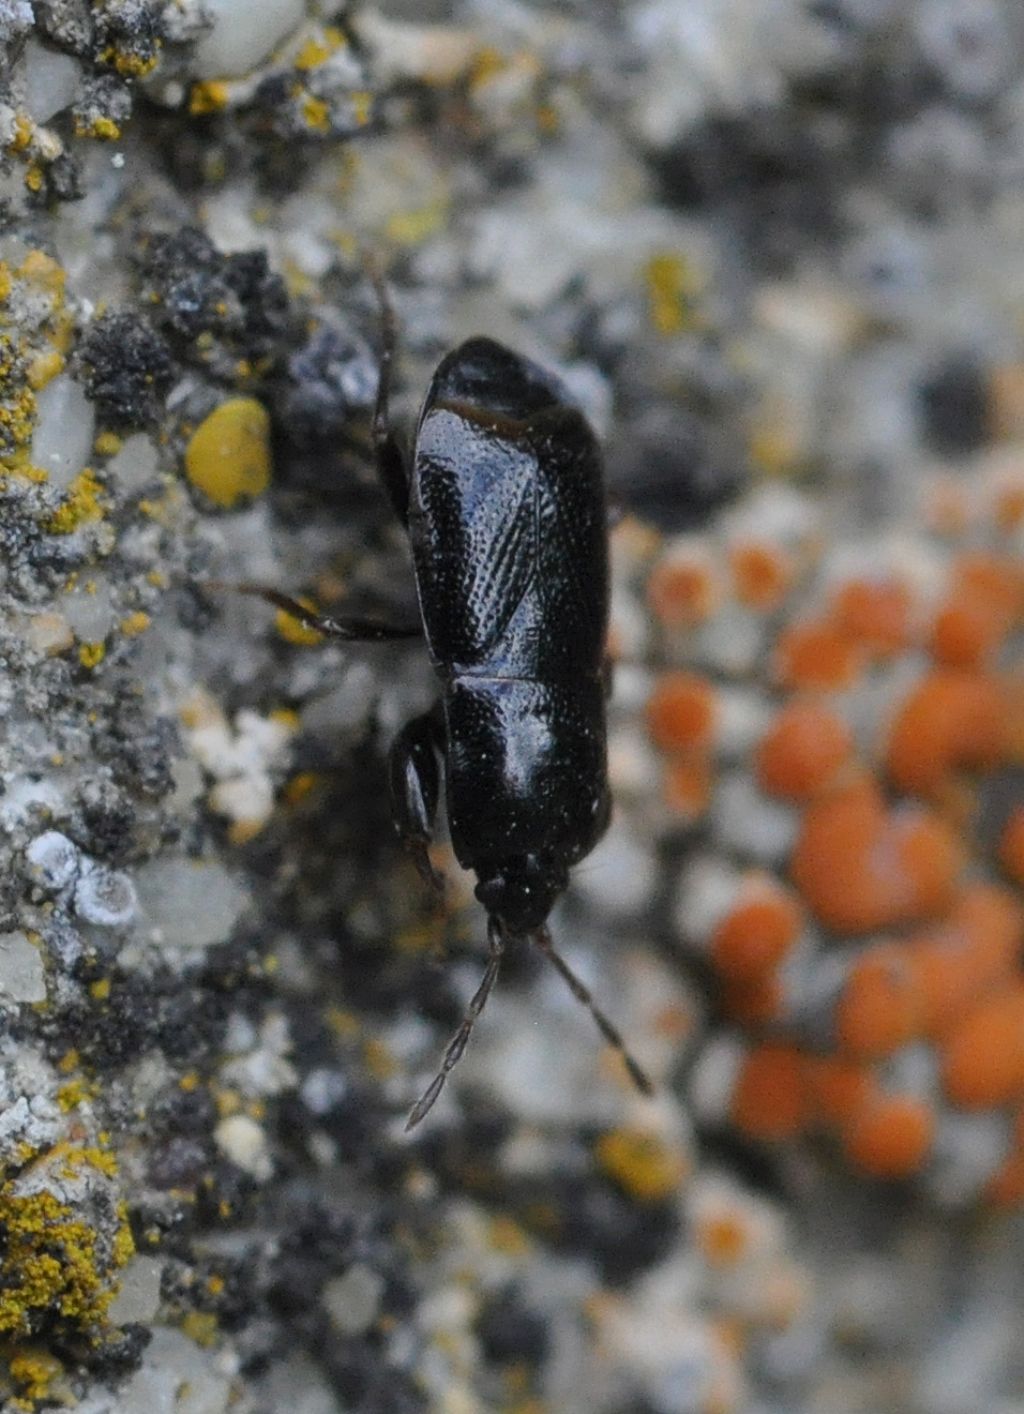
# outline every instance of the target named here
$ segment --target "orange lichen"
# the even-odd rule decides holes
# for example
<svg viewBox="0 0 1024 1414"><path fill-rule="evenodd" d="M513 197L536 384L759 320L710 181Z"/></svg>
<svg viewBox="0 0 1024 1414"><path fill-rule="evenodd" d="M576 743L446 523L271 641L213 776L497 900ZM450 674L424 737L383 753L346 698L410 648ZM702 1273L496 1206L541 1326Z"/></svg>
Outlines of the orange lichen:
<svg viewBox="0 0 1024 1414"><path fill-rule="evenodd" d="M850 1162L862 1171L875 1177L893 1179L907 1178L919 1170L927 1158L935 1134L935 1116L930 1104L913 1096L893 1095L879 1097L855 1118L843 1135L844 1148Z"/></svg>
<svg viewBox="0 0 1024 1414"><path fill-rule="evenodd" d="M1024 611L1024 566L1016 559L996 555L973 554L960 557L955 567L954 590L988 604L993 612L1002 613L1010 624L1019 620Z"/></svg>
<svg viewBox="0 0 1024 1414"><path fill-rule="evenodd" d="M684 754L668 760L665 764L663 774L663 794L666 803L674 814L688 821L696 820L705 813L710 804L713 779L712 765L704 754Z"/></svg>
<svg viewBox="0 0 1024 1414"><path fill-rule="evenodd" d="M791 861L791 873L797 887L821 922L838 932L860 933L935 916L948 906L961 859L957 838L946 824L921 808L887 810L878 786L868 777L838 790L811 804L805 813Z"/></svg>
<svg viewBox="0 0 1024 1414"><path fill-rule="evenodd" d="M781 550L765 542L751 541L737 544L730 553L730 564L736 597L746 607L759 611L768 611L777 607L783 600L794 578L794 568L788 556Z"/></svg>
<svg viewBox="0 0 1024 1414"><path fill-rule="evenodd" d="M942 1032L965 1008L1007 976L1019 957L1024 936L1024 912L1007 891L986 884L974 884L965 889L948 918L940 926L908 941L906 955L913 974L920 1010L921 1033L932 1037Z"/></svg>
<svg viewBox="0 0 1024 1414"><path fill-rule="evenodd" d="M986 1186L984 1195L987 1202L997 1207L1017 1207L1024 1203L1024 1154L1018 1152L1010 1155L994 1173Z"/></svg>
<svg viewBox="0 0 1024 1414"><path fill-rule="evenodd" d="M791 1138L802 1131L808 1116L808 1099L803 1058L795 1046L773 1042L760 1045L748 1053L742 1066L732 1098L732 1119L736 1127L752 1139L779 1141Z"/></svg>
<svg viewBox="0 0 1024 1414"><path fill-rule="evenodd" d="M1010 533L1019 529L1024 523L1024 484L1012 484L1002 487L996 496L993 511L995 523L998 529L1005 533Z"/></svg>
<svg viewBox="0 0 1024 1414"><path fill-rule="evenodd" d="M751 982L735 983L725 981L722 988L721 1007L724 1016L735 1024L750 1027L765 1025L776 1019L779 1014L783 997L782 985L776 975L768 973Z"/></svg>
<svg viewBox="0 0 1024 1414"><path fill-rule="evenodd" d="M814 699L799 698L792 701L779 712L759 745L755 760L755 769L762 788L770 794L793 800L806 800L827 786L850 757L853 749L852 732L838 715Z"/></svg>
<svg viewBox="0 0 1024 1414"><path fill-rule="evenodd" d="M911 597L906 585L894 580L853 579L842 585L833 596L832 617L841 633L876 654L891 655L908 645L911 635Z"/></svg>
<svg viewBox="0 0 1024 1414"><path fill-rule="evenodd" d="M1024 805L1004 803L1024 754L1024 684L1014 652L1024 618L1024 565L1011 538L1024 520L1024 488L1015 454L981 466L972 486L964 476L931 478L931 526L920 533L923 559L889 557L889 565L833 579L833 558L806 525L784 550L758 531L725 543L730 573L716 576L714 597L694 567L720 564L721 539L688 540L686 572L673 584L667 554L648 593L661 620L684 628L716 613L718 596L765 616L767 674L754 668L755 687L776 694L775 714L751 751L735 763L733 722L717 697L717 682L685 671L685 639L669 642L677 664L657 685L647 710L651 740L662 752L665 801L689 822L706 816L710 837L734 863L736 846L708 806L718 751L752 776L764 795L788 803L796 834L789 856L753 887L750 878L695 941L716 972L720 1016L744 1036L745 1052L729 1096L729 1120L746 1138L775 1144L818 1130L863 1174L889 1180L913 1177L927 1164L943 1112L1024 1105ZM962 1177L993 1203L1024 1205L1024 1107L1011 1146L987 1179L968 1164ZM892 1093L905 1049L931 1053L942 1081L935 1093ZM815 1054L805 1050L804 998L819 997ZM931 600L932 568L944 576ZM969 531L969 552L954 542Z"/></svg>
<svg viewBox="0 0 1024 1414"><path fill-rule="evenodd" d="M863 652L859 645L829 620L806 620L790 626L783 631L776 646L775 673L780 685L790 689L833 691L848 688L856 682L863 665Z"/></svg>
<svg viewBox="0 0 1024 1414"><path fill-rule="evenodd" d="M751 1241L750 1225L740 1213L722 1209L703 1215L695 1222L694 1237L699 1251L711 1266L723 1268L734 1266L749 1252Z"/></svg>
<svg viewBox="0 0 1024 1414"><path fill-rule="evenodd" d="M682 671L663 674L647 704L647 724L652 740L661 750L674 751L708 747L712 739L715 723L715 691L707 679Z"/></svg>
<svg viewBox="0 0 1024 1414"><path fill-rule="evenodd" d="M711 956L716 969L722 977L735 984L751 984L778 966L796 941L802 925L801 909L791 894L769 880L758 881L748 888L714 931L711 941Z"/></svg>
<svg viewBox="0 0 1024 1414"><path fill-rule="evenodd" d="M620 1187L640 1202L660 1202L671 1196L677 1190L685 1175L687 1166L684 1154L654 1134L641 1130L621 1128L601 1135L597 1142L596 1155L599 1167Z"/></svg>
<svg viewBox="0 0 1024 1414"><path fill-rule="evenodd" d="M648 601L656 619L669 628L687 628L695 626L704 621L714 609L717 598L717 589L710 566L698 558L669 557L658 564L652 572L647 587Z"/></svg>
<svg viewBox="0 0 1024 1414"><path fill-rule="evenodd" d="M892 726L887 749L887 769L895 786L910 793L928 795L935 792L957 768L991 768L999 763L1007 748L1008 713L1006 695L1000 684L992 677L938 668L922 678L904 702Z"/></svg>
<svg viewBox="0 0 1024 1414"><path fill-rule="evenodd" d="M919 1020L919 1007L913 971L901 949L880 944L868 950L852 967L836 1006L835 1029L840 1048L855 1060L866 1061L881 1059L903 1046L914 1036Z"/></svg>
<svg viewBox="0 0 1024 1414"><path fill-rule="evenodd" d="M858 1062L835 1056L816 1056L807 1058L805 1072L812 1113L816 1122L826 1128L834 1128L846 1124L872 1101L877 1091L877 1083L870 1068Z"/></svg>
<svg viewBox="0 0 1024 1414"><path fill-rule="evenodd" d="M942 1080L946 1093L952 1102L964 1108L975 1109L1005 1104L1024 1089L1024 983L1019 982L981 1001L951 1028L942 1048Z"/></svg>
<svg viewBox="0 0 1024 1414"><path fill-rule="evenodd" d="M1008 876L1024 888L1024 806L1018 806L1010 815L1001 834L998 849L999 862Z"/></svg>
<svg viewBox="0 0 1024 1414"><path fill-rule="evenodd" d="M1007 631L1007 624L1003 615L993 611L989 603L977 597L968 596L963 598L952 598L941 608L936 617L930 642L930 652L934 659L945 667L963 669L982 669L993 659Z"/></svg>

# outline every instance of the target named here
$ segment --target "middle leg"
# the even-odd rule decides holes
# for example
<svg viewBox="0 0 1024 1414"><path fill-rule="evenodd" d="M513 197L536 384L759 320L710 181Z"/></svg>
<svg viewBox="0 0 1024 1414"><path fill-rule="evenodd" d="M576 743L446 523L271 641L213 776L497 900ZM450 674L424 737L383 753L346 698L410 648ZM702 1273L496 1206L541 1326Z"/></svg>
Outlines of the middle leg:
<svg viewBox="0 0 1024 1414"><path fill-rule="evenodd" d="M394 822L400 838L412 857L423 879L440 892L443 888L443 879L430 862L428 848L433 836L440 794L441 781L438 758L443 745L443 726L440 703L411 721L398 734L389 753L388 772Z"/></svg>

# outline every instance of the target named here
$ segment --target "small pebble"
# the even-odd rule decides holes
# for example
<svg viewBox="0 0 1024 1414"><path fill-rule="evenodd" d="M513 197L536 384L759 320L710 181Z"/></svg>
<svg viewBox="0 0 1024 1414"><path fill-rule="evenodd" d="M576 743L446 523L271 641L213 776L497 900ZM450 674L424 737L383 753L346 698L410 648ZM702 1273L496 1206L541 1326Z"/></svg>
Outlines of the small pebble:
<svg viewBox="0 0 1024 1414"><path fill-rule="evenodd" d="M92 451L95 420L93 404L88 400L83 387L65 374L55 378L38 393L36 401L37 420L31 447L32 462L48 473L49 485L64 491L88 463Z"/></svg>
<svg viewBox="0 0 1024 1414"><path fill-rule="evenodd" d="M102 927L121 927L127 925L135 915L138 901L134 886L128 876L119 871L111 871L101 866L87 866L80 877L75 890L75 908L78 915L86 922Z"/></svg>
<svg viewBox="0 0 1024 1414"><path fill-rule="evenodd" d="M160 1302L160 1286L164 1266L163 1262L154 1257L142 1255L134 1258L124 1270L119 1291L108 1311L108 1318L115 1325L151 1322L156 1315Z"/></svg>
<svg viewBox="0 0 1024 1414"><path fill-rule="evenodd" d="M42 957L38 948L31 943L22 931L0 934L0 999L17 1003L32 1003L46 1000L45 974Z"/></svg>
<svg viewBox="0 0 1024 1414"><path fill-rule="evenodd" d="M269 54L301 21L305 8L303 0L261 0L256 23L251 0L205 0L204 8L214 24L196 45L194 71L197 77L206 79L244 76Z"/></svg>
<svg viewBox="0 0 1024 1414"><path fill-rule="evenodd" d="M273 1168L268 1151L266 1134L257 1122L246 1114L235 1114L224 1119L215 1128L214 1137L218 1146L228 1159L245 1172L261 1181L266 1181L272 1174Z"/></svg>
<svg viewBox="0 0 1024 1414"><path fill-rule="evenodd" d="M323 1298L333 1326L343 1336L357 1336L365 1332L376 1318L385 1283L380 1274L364 1264L356 1263L341 1276L328 1282L324 1289Z"/></svg>
<svg viewBox="0 0 1024 1414"><path fill-rule="evenodd" d="M75 878L79 869L79 852L77 846L66 836L60 832L51 830L36 836L30 843L26 851L26 858L33 877L44 887L55 892L64 888Z"/></svg>

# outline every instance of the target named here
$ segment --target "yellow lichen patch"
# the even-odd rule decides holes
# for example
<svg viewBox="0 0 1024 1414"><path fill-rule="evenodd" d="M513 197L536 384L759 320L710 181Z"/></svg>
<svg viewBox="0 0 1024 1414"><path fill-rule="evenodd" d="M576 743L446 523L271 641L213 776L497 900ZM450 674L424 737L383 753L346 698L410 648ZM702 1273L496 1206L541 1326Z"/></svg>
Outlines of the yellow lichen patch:
<svg viewBox="0 0 1024 1414"><path fill-rule="evenodd" d="M108 430L100 432L94 440L94 449L98 456L110 457L116 454L121 448L123 439L117 434Z"/></svg>
<svg viewBox="0 0 1024 1414"><path fill-rule="evenodd" d="M118 141L122 135L121 127L110 118L99 114L83 131L76 123L76 134L80 136L91 136L101 141Z"/></svg>
<svg viewBox="0 0 1024 1414"><path fill-rule="evenodd" d="M687 1166L683 1155L651 1132L622 1128L602 1135L597 1141L596 1156L599 1166L615 1183L641 1202L654 1202L668 1198L678 1187L685 1175Z"/></svg>
<svg viewBox="0 0 1024 1414"><path fill-rule="evenodd" d="M364 90L351 92L349 99L352 109L354 120L358 126L363 127L367 126L371 120L373 109L373 96L371 92Z"/></svg>
<svg viewBox="0 0 1024 1414"><path fill-rule="evenodd" d="M203 115L222 111L226 108L229 98L229 87L223 80L210 80L194 84L190 90L189 103L189 112L194 115Z"/></svg>
<svg viewBox="0 0 1024 1414"><path fill-rule="evenodd" d="M36 415L36 398L31 388L23 384L16 346L9 336L0 333L0 454L9 459L26 448L31 439Z"/></svg>
<svg viewBox="0 0 1024 1414"><path fill-rule="evenodd" d="M66 282L66 272L57 260L38 248L32 248L25 257L17 272L20 278L30 282L40 288L56 293L62 292Z"/></svg>
<svg viewBox="0 0 1024 1414"><path fill-rule="evenodd" d="M128 50L123 50L112 45L105 48L99 56L101 62L115 68L118 73L125 77L140 78L152 72L158 61L158 54L144 55ZM158 37L155 42L158 49L161 42Z"/></svg>
<svg viewBox="0 0 1024 1414"><path fill-rule="evenodd" d="M342 1042L349 1042L354 1040L360 1035L361 1027L359 1020L354 1014L334 1005L330 1005L325 1009L324 1020L334 1035Z"/></svg>
<svg viewBox="0 0 1024 1414"><path fill-rule="evenodd" d="M694 326L694 316L691 304L698 291L698 284L693 272L682 256L674 252L660 252L651 256L645 267L644 274L648 295L651 322L658 332L665 335L675 334Z"/></svg>
<svg viewBox="0 0 1024 1414"><path fill-rule="evenodd" d="M244 499L255 497L265 492L270 480L271 466L269 440L270 420L262 404L252 398L235 398L222 403L209 414L192 435L185 452L186 475L191 483L217 505L230 509Z"/></svg>
<svg viewBox="0 0 1024 1414"><path fill-rule="evenodd" d="M509 61L505 55L494 46L486 45L480 48L475 55L469 77L470 87L474 89L487 83L500 74L509 66Z"/></svg>
<svg viewBox="0 0 1024 1414"><path fill-rule="evenodd" d="M282 794L283 801L288 806L294 808L309 796L316 788L323 778L319 773L311 772L302 772L294 776L285 784Z"/></svg>
<svg viewBox="0 0 1024 1414"><path fill-rule="evenodd" d="M148 629L151 623L151 617L143 611L137 611L122 619L119 626L121 631L125 636L132 637L140 635Z"/></svg>
<svg viewBox="0 0 1024 1414"><path fill-rule="evenodd" d="M30 1410L36 1402L48 1398L56 1381L64 1374L64 1367L56 1357L39 1347L22 1347L15 1350L10 1356L7 1363L8 1371L12 1380L20 1393L11 1405L12 1409Z"/></svg>
<svg viewBox="0 0 1024 1414"><path fill-rule="evenodd" d="M308 93L303 96L301 107L304 122L311 131L322 133L327 133L330 129L330 109L326 102Z"/></svg>
<svg viewBox="0 0 1024 1414"><path fill-rule="evenodd" d="M414 245L422 242L442 227L447 209L447 203L443 201L435 201L417 210L397 213L389 217L386 226L386 236L390 243L401 245Z"/></svg>
<svg viewBox="0 0 1024 1414"><path fill-rule="evenodd" d="M64 356L57 349L51 348L38 353L30 360L27 370L27 380L31 388L35 391L40 390L63 370L65 362Z"/></svg>
<svg viewBox="0 0 1024 1414"><path fill-rule="evenodd" d="M49 472L45 469L29 463L22 464L12 464L8 469L13 477L17 480L36 485L44 484L49 481Z"/></svg>
<svg viewBox="0 0 1024 1414"><path fill-rule="evenodd" d="M318 67L346 43L344 35L334 26L327 26L305 39L294 60L294 64L297 69L305 71Z"/></svg>
<svg viewBox="0 0 1024 1414"><path fill-rule="evenodd" d="M89 987L90 996L95 1000L104 1001L109 998L111 990L111 982L109 978L101 978L91 983Z"/></svg>
<svg viewBox="0 0 1024 1414"><path fill-rule="evenodd" d="M0 302L6 301L11 293L13 282L9 265L5 261L0 261Z"/></svg>
<svg viewBox="0 0 1024 1414"><path fill-rule="evenodd" d="M114 1273L126 1263L135 1248L124 1215L119 1212L120 1225L108 1256L103 1256L100 1233L51 1192L18 1193L13 1180L0 1187L0 1224L5 1240L0 1263L0 1334L27 1336L38 1319L51 1314L86 1327L102 1321L115 1292Z"/></svg>
<svg viewBox="0 0 1024 1414"><path fill-rule="evenodd" d="M269 714L269 720L278 724L290 732L298 731L301 722L300 716L293 708L280 707L272 710Z"/></svg>
<svg viewBox="0 0 1024 1414"><path fill-rule="evenodd" d="M228 840L234 847L241 847L250 842L262 831L267 823L265 819L240 819L232 822L228 829Z"/></svg>
<svg viewBox="0 0 1024 1414"><path fill-rule="evenodd" d="M198 1345L209 1348L215 1344L218 1332L218 1326L217 1317L212 1313L196 1311L190 1311L184 1317L181 1324L182 1332Z"/></svg>
<svg viewBox="0 0 1024 1414"><path fill-rule="evenodd" d="M79 663L88 670L98 666L105 656L106 650L103 642L81 643L78 652Z"/></svg>
<svg viewBox="0 0 1024 1414"><path fill-rule="evenodd" d="M34 125L30 117L24 111L20 111L15 115L14 126L14 137L11 147L15 152L24 150L30 143L34 130Z"/></svg>
<svg viewBox="0 0 1024 1414"><path fill-rule="evenodd" d="M70 534L82 524L100 519L103 513L103 487L92 468L85 468L73 481L62 504L44 525L48 531L57 534Z"/></svg>
<svg viewBox="0 0 1024 1414"><path fill-rule="evenodd" d="M489 1230L490 1242L494 1250L510 1256L524 1256L530 1249L530 1238L520 1225L507 1215L498 1215L491 1221Z"/></svg>
<svg viewBox="0 0 1024 1414"><path fill-rule="evenodd" d="M108 1151L95 1145L79 1147L60 1144L51 1153L51 1158L59 1158L61 1162L60 1172L62 1177L70 1179L79 1175L87 1168L112 1179L118 1171L116 1158Z"/></svg>
<svg viewBox="0 0 1024 1414"><path fill-rule="evenodd" d="M368 1071L375 1078L381 1081L388 1080L394 1076L398 1068L396 1060L385 1044L377 1039L371 1038L365 1042L363 1050L365 1063Z"/></svg>
<svg viewBox="0 0 1024 1414"><path fill-rule="evenodd" d="M277 632L290 643L302 646L313 646L323 642L323 635L320 631L308 626L295 616L282 609L276 611L274 622ZM306 596L296 601L312 613L318 612L315 603Z"/></svg>
<svg viewBox="0 0 1024 1414"><path fill-rule="evenodd" d="M57 1100L60 1107L64 1112L69 1112L92 1097L95 1092L95 1086L81 1078L77 1078L67 1082L58 1089Z"/></svg>

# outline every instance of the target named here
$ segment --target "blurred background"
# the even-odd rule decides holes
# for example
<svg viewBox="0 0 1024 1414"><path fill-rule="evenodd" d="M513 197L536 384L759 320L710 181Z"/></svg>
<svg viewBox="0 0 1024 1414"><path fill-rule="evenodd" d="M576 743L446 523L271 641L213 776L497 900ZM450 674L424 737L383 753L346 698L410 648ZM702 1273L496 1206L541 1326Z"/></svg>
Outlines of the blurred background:
<svg viewBox="0 0 1024 1414"><path fill-rule="evenodd" d="M1022 1414L1024 1131L1024 184L1024 11L1010 0L478 0L340 5L317 0L0 0L0 635L0 1403L14 1411L75 1404L81 1414L979 1414ZM389 740L437 691L422 646L326 644L291 617L203 582L260 580L330 612L417 612L408 547L375 481L368 433L381 335L363 252L385 267L401 335L392 411L407 438L433 367L462 338L485 332L555 371L601 437L615 505L609 739L615 818L551 919L554 937L658 1084L644 1101L555 973L525 949L511 953L462 1064L420 1130L402 1129L483 971L486 920L441 834L431 854L448 887L434 898L395 842L384 781Z"/></svg>

